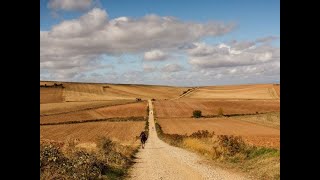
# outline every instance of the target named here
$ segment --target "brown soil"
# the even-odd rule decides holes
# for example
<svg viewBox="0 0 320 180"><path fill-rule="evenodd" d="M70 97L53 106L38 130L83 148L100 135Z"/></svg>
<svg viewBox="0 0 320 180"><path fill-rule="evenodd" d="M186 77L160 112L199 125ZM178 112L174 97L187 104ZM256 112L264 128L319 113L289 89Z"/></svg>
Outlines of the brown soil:
<svg viewBox="0 0 320 180"><path fill-rule="evenodd" d="M40 123L53 123L69 121L75 121L90 120L107 118L116 117L137 117L146 116L147 104L146 102L139 102L141 103L136 103L121 105L112 106L108 107L94 109L90 110L86 110L77 112L72 112L64 114L51 115L47 116L41 116L40 119Z"/></svg>
<svg viewBox="0 0 320 180"><path fill-rule="evenodd" d="M98 122L74 124L62 125L44 126L40 126L40 134L42 138L47 139L58 141L65 141L69 138L73 139L78 138L81 143L86 142L96 142L96 138L100 136L105 136L117 141L124 143L135 142L136 140L135 136L139 136L140 132L144 129L145 122L141 121L142 122Z"/></svg>

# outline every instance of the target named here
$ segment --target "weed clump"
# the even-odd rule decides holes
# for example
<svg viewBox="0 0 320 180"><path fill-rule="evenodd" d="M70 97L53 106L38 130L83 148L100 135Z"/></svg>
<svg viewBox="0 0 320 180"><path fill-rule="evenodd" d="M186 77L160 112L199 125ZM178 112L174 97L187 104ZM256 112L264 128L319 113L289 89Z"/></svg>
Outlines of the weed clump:
<svg viewBox="0 0 320 180"><path fill-rule="evenodd" d="M97 141L97 148L95 151L89 152L84 149L77 147L74 140L70 139L62 144L54 142L48 142L44 141L40 142L40 179L102 179L114 177L116 179L124 176L131 162L132 153L134 153L134 149L131 147L123 146L105 137L100 137Z"/></svg>

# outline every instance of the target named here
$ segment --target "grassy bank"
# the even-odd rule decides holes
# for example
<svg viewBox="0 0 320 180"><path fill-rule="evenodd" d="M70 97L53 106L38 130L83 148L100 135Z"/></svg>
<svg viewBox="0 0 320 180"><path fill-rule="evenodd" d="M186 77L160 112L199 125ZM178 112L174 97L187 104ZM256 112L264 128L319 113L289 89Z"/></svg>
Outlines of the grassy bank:
<svg viewBox="0 0 320 180"><path fill-rule="evenodd" d="M61 143L50 141L40 141L40 179L111 179L122 179L126 174L128 169L131 165L133 156L137 149L136 147L126 146L121 145L106 138L102 137L97 139L97 145L95 149L87 150L89 149L77 147L75 141L71 140Z"/></svg>
<svg viewBox="0 0 320 180"><path fill-rule="evenodd" d="M203 131L199 131L194 133L190 135L168 134L164 133L160 125L156 122L156 127L157 133L160 139L171 145L179 147L184 148L197 153L211 160L214 164L224 168L234 169L234 170L243 172L255 179L280 179L280 150L268 148L251 146L245 143L240 136L215 135L214 132Z"/></svg>
<svg viewBox="0 0 320 180"><path fill-rule="evenodd" d="M149 104L147 104L146 115L146 120L145 129L144 130L148 138L149 134Z"/></svg>

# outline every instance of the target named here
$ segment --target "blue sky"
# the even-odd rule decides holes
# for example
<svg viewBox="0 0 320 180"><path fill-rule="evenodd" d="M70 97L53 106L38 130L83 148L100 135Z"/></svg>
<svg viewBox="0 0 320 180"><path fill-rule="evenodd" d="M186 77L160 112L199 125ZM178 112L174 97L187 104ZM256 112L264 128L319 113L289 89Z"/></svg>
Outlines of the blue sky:
<svg viewBox="0 0 320 180"><path fill-rule="evenodd" d="M203 0L199 1L193 0L180 1L176 0L107 0L103 1L91 0L68 0L40 0L40 54L41 80L57 80L105 82L109 79L115 83L143 83L177 85L190 85L196 82L201 85L255 83L268 83L279 82L280 78L280 2L272 0L265 1L247 0ZM132 29L127 29L128 35L125 34L126 29L120 29L121 35L113 29L118 28L107 24L120 17L128 17L129 21L122 22ZM162 39L159 34L166 37L173 36L167 46L165 41L158 46L150 39L138 46L128 46L137 39L142 40L147 38ZM96 22L92 18L92 23L102 23L95 29L91 29L86 25L90 19L83 23L81 17L93 12L103 20ZM83 47L74 47L70 45L75 39L82 43L88 43L88 52L84 53ZM197 34L193 37L182 36L176 39L177 35L173 35L181 28L186 27L187 31L180 34ZM150 36L138 33L144 29L150 29L158 27L157 22L162 29L158 29L159 33L150 31ZM192 44L192 48L181 50L173 45ZM110 35L102 36L111 31L120 37L119 41ZM176 22L165 26L172 21L163 18L167 16L176 18ZM94 41L95 37L105 38L104 42L98 43ZM117 48L121 53L112 50L112 44L117 44ZM152 14L156 15L156 18L143 18ZM132 78L126 78L129 73L134 74ZM183 80L186 74L193 77ZM133 32L137 32L137 37L131 37ZM103 65L109 66L113 68L99 68ZM83 68L74 64L84 64ZM212 22L217 23L212 25L206 25ZM54 57L58 56L64 57L60 59ZM95 72L96 76L89 76ZM149 51L151 56L146 57ZM139 31L138 26L143 28ZM266 39L258 42L259 39Z"/></svg>

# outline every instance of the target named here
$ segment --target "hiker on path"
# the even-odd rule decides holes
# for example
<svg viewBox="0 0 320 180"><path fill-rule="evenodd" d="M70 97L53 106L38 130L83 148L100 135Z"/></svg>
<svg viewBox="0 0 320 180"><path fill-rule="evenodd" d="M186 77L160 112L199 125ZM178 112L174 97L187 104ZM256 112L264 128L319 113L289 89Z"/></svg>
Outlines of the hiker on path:
<svg viewBox="0 0 320 180"><path fill-rule="evenodd" d="M144 149L145 143L147 139L147 136L145 132L143 131L142 131L139 137L140 137L140 138L142 145L143 150Z"/></svg>

